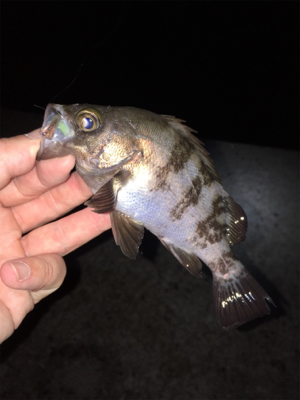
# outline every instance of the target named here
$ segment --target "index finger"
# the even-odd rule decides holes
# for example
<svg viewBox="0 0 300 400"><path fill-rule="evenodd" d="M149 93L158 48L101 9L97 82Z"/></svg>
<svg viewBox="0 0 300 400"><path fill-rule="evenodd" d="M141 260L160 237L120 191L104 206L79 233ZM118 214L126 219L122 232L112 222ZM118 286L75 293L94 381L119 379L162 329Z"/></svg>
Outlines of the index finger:
<svg viewBox="0 0 300 400"><path fill-rule="evenodd" d="M6 138L0 139L0 189L6 186L14 177L25 174L33 169L36 161L36 156L38 151L40 147L40 139L30 139L23 135L10 138Z"/></svg>

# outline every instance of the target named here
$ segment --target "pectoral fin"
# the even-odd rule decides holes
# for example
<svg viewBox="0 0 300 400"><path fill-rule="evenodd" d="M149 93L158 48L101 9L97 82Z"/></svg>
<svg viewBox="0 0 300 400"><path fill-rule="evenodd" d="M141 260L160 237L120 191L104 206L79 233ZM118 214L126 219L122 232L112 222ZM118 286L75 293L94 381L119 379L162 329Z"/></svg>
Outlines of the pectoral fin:
<svg viewBox="0 0 300 400"><path fill-rule="evenodd" d="M141 153L134 151L121 160L116 163L117 164L104 166L100 164L98 159L94 159L89 161L82 160L78 160L76 164L76 169L78 173L92 191L94 194L105 184L110 180L118 173L122 170L123 166L134 159L135 157L139 157Z"/></svg>
<svg viewBox="0 0 300 400"><path fill-rule="evenodd" d="M79 164L76 164L76 169L78 173L85 182L92 192L96 194L99 190L103 186L115 176L120 170L120 168L111 169L108 171L91 170L91 172L89 172Z"/></svg>
<svg viewBox="0 0 300 400"><path fill-rule="evenodd" d="M114 207L116 202L116 199L113 188L113 179L111 179L101 187L91 199L84 203L87 206L92 207L93 211L100 214L108 212L113 210Z"/></svg>
<svg viewBox="0 0 300 400"><path fill-rule="evenodd" d="M144 226L133 220L127 216L119 212L120 211L113 210L110 214L113 234L116 244L119 245L123 253L130 258L136 258L137 253L143 237L144 235Z"/></svg>
<svg viewBox="0 0 300 400"><path fill-rule="evenodd" d="M167 243L160 239L162 243L177 259L187 270L189 272L194 276L198 278L201 277L202 271L202 264L199 258L194 254L190 254L175 246Z"/></svg>

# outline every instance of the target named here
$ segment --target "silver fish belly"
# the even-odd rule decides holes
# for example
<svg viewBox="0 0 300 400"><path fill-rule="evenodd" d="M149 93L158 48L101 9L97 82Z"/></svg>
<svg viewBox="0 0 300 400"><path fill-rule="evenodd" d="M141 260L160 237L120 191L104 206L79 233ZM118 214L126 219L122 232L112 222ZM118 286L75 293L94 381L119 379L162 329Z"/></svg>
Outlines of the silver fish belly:
<svg viewBox="0 0 300 400"><path fill-rule="evenodd" d="M249 273L240 261L236 259L231 250L231 245L238 243L245 239L247 228L247 219L243 210L228 194L222 186L221 180L201 142L194 136L191 129L182 124L182 121L170 116L158 115L147 111L129 107L107 107L77 104L69 106L49 105L46 110L44 123L41 130L42 146L39 155L40 159L73 154L76 159L77 171L95 194L86 204L98 213L110 212L113 234L116 242L127 256L135 258L144 233L144 227L151 231L191 274L197 277L201 276L201 260L209 267L213 275L213 283L215 307L218 321L224 329L231 329L257 317L267 314L270 310L265 300L272 302L271 298Z"/></svg>

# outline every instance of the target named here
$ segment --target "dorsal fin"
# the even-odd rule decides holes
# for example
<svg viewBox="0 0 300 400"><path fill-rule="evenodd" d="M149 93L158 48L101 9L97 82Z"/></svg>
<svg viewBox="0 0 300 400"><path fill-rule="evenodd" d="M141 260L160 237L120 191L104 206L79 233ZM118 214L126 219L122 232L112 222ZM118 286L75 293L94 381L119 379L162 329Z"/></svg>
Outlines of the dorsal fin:
<svg viewBox="0 0 300 400"><path fill-rule="evenodd" d="M162 115L174 129L179 132L191 143L192 143L206 167L208 172L213 179L221 184L221 179L219 175L214 166L213 162L204 146L204 144L195 136L191 133L196 133L198 132L189 127L183 124L185 121L177 118L173 116L166 115Z"/></svg>
<svg viewBox="0 0 300 400"><path fill-rule="evenodd" d="M223 198L223 202L225 209L226 236L228 240L231 245L237 244L244 240L245 240L247 232L247 217L244 211L240 205L234 201L234 199L225 192L227 194Z"/></svg>

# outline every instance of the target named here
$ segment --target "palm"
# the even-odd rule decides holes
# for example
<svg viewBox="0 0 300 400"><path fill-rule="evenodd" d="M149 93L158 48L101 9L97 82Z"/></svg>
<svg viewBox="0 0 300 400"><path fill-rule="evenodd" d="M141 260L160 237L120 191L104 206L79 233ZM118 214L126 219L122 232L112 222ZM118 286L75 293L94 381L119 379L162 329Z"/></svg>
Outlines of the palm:
<svg viewBox="0 0 300 400"><path fill-rule="evenodd" d="M70 156L60 159L42 161L35 165L35 156L39 146L39 141L20 136L9 140L3 139L0 144L0 221L1 225L0 238L0 266L7 261L27 257L37 257L42 254L51 257L57 257L64 256L110 227L109 215L97 215L87 208L51 223L89 198L92 193L76 172L69 175L69 171L74 167L74 159ZM11 269L5 268L6 264L1 270L0 281L0 308L1 326L9 325L15 329L36 303L56 289L55 282L51 288L43 289L43 284L37 289L33 278L31 282L32 288L28 288L28 281L18 282L18 288L11 289L16 286L16 277ZM46 262L41 273L46 283L49 278Z"/></svg>

